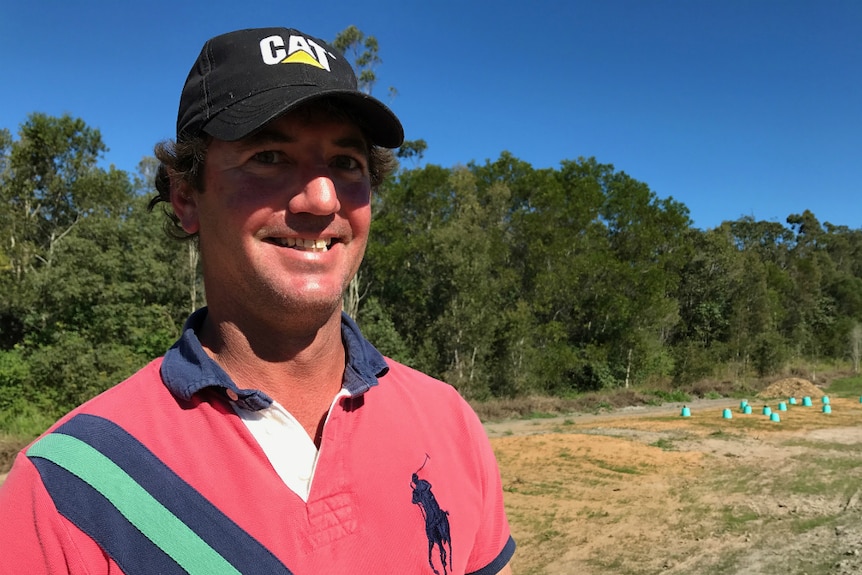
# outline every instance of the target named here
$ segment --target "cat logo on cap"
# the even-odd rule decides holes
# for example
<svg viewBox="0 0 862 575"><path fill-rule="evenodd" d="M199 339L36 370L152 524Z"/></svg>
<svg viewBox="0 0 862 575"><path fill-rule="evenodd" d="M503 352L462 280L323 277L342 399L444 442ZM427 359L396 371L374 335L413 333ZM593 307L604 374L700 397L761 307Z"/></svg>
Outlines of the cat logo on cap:
<svg viewBox="0 0 862 575"><path fill-rule="evenodd" d="M311 65L330 72L329 58L336 58L333 54L329 52L312 40L295 34L290 36L286 48L283 38L278 35L272 35L260 41L261 54L264 62L269 65L296 63Z"/></svg>

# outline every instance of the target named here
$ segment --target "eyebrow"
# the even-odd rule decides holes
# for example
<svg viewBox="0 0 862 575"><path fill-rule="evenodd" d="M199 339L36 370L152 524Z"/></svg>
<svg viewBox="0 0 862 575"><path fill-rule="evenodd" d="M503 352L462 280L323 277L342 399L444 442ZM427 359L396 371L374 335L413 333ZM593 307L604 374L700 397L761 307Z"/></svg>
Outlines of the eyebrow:
<svg viewBox="0 0 862 575"><path fill-rule="evenodd" d="M342 138L336 139L333 143L338 146L344 148L352 149L367 156L369 153L369 149L366 141L362 138L349 136Z"/></svg>
<svg viewBox="0 0 862 575"><path fill-rule="evenodd" d="M297 138L284 132L278 130L265 128L260 131L246 137L239 141L241 148L250 148L268 144L275 144L284 143L291 144L297 142ZM338 147L348 149L352 149L366 156L369 156L369 148L367 143L363 137L346 136L344 137L335 139L332 143Z"/></svg>
<svg viewBox="0 0 862 575"><path fill-rule="evenodd" d="M243 138L237 143L244 148L256 147L263 144L276 143L292 143L296 142L296 138L283 132L276 130L265 128L261 130Z"/></svg>

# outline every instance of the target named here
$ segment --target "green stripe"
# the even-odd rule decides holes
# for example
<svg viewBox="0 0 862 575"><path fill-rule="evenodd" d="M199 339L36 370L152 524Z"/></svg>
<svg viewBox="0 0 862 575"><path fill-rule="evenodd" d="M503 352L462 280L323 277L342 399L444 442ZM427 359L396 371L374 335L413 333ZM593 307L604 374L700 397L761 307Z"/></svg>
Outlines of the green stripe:
<svg viewBox="0 0 862 575"><path fill-rule="evenodd" d="M191 575L234 574L241 575L239 571L204 541L190 528L154 498L140 485L110 459L86 443L76 438L59 433L52 433L42 438L27 451L27 456L44 458L65 469L91 486L111 502L124 517Z"/></svg>

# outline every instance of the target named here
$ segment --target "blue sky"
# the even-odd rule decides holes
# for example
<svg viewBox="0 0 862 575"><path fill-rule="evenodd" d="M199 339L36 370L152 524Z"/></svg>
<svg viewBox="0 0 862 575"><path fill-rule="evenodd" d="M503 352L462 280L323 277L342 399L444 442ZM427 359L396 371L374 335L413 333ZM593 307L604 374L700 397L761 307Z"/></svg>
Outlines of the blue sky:
<svg viewBox="0 0 862 575"><path fill-rule="evenodd" d="M788 215L810 209L821 221L862 229L862 2L855 0L688 0L448 1L413 3L402 1L333 2L148 0L144 1L9 2L0 13L0 125L15 132L30 112L69 113L100 129L109 149L106 161L131 172L157 141L174 136L178 96L189 68L207 37L238 28L285 25L328 40L350 24L378 38L382 60L374 93L402 118L408 138L428 141L426 162L448 166L496 159L504 149L536 167L557 167L562 160L591 156L649 185L660 198L672 197L688 206L695 226L706 229L743 216L783 223ZM396 87L398 96L389 100L388 86Z"/></svg>

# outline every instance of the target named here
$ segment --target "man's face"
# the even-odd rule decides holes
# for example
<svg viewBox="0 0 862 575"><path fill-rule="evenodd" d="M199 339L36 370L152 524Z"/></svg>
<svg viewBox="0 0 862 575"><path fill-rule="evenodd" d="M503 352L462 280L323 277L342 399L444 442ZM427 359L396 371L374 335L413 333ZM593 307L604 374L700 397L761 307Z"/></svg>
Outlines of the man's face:
<svg viewBox="0 0 862 575"><path fill-rule="evenodd" d="M313 115L287 114L267 124L260 132L237 142L213 140L208 147L202 192L190 192L188 200L174 199L174 206L186 231L199 234L208 305L219 314L240 313L243 317L278 321L287 311L296 319L326 318L339 311L343 291L357 271L365 251L371 218L367 144L358 128L349 122Z"/></svg>

